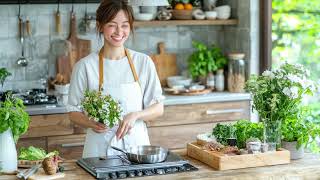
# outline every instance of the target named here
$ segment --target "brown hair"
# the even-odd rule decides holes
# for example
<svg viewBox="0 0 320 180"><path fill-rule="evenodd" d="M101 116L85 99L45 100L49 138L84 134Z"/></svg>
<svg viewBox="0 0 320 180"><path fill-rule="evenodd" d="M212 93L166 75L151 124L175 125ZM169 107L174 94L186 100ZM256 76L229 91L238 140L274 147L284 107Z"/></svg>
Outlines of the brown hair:
<svg viewBox="0 0 320 180"><path fill-rule="evenodd" d="M102 0L96 12L96 27L97 31L101 36L101 31L104 25L109 22L113 20L119 11L123 10L127 16L128 18L129 23L131 32L133 32L133 22L134 20L132 7L127 4L129 3L125 0Z"/></svg>

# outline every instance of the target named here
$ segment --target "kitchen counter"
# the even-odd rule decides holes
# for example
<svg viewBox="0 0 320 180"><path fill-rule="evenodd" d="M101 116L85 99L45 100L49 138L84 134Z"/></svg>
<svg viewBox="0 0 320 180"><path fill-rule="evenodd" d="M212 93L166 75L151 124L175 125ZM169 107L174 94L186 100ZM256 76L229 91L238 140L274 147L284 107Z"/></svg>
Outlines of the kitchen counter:
<svg viewBox="0 0 320 180"><path fill-rule="evenodd" d="M242 179L248 180L252 179L256 180L261 179L303 179L320 179L320 155L306 154L304 158L299 160L292 161L290 164L284 165L271 166L255 168L250 168L234 170L217 171L202 163L198 161L183 155L181 155L200 170L189 172L166 175L151 176L147 177L133 178L136 180L155 180L166 179L185 180L189 179L198 180L206 180L210 179L225 180L238 180ZM66 170L66 175L64 179L73 180L84 180L95 179L90 174L77 165L75 160L65 161L64 165ZM5 179L15 179L15 176L0 176L0 180Z"/></svg>
<svg viewBox="0 0 320 180"><path fill-rule="evenodd" d="M197 103L221 102L236 101L246 100L250 100L250 94L248 93L241 93L219 92L214 92L209 94L194 96L179 96L169 95L165 94L165 98L164 103L165 106L174 105L192 104ZM52 114L56 114L67 113L67 109L66 106L52 105L29 105L31 106L26 106L26 111L30 114L28 115Z"/></svg>

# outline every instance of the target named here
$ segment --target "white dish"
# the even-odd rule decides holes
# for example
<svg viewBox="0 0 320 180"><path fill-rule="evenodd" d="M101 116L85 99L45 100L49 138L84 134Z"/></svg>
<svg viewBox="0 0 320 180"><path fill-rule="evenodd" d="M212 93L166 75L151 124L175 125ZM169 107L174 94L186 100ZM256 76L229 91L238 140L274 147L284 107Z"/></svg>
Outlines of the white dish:
<svg viewBox="0 0 320 180"><path fill-rule="evenodd" d="M173 88L175 86L189 86L191 84L192 80L192 79L184 77L185 76L170 76L172 77L168 77L167 80L167 85L171 88Z"/></svg>
<svg viewBox="0 0 320 180"><path fill-rule="evenodd" d="M190 86L189 90L194 91L200 91L205 89L205 86L203 85L194 85Z"/></svg>
<svg viewBox="0 0 320 180"><path fill-rule="evenodd" d="M217 18L217 12L215 11L206 11L205 13L206 19L213 20Z"/></svg>
<svg viewBox="0 0 320 180"><path fill-rule="evenodd" d="M193 17L197 20L202 20L206 18L206 16L204 12L200 9L197 9L192 12Z"/></svg>
<svg viewBox="0 0 320 180"><path fill-rule="evenodd" d="M154 15L150 13L136 13L138 14L134 14L134 16L135 20L142 21L149 21L153 19L154 17Z"/></svg>
<svg viewBox="0 0 320 180"><path fill-rule="evenodd" d="M229 19L231 15L231 7L228 5L223 5L225 6L221 6L214 8L214 11L218 12L217 13L217 18L220 19Z"/></svg>

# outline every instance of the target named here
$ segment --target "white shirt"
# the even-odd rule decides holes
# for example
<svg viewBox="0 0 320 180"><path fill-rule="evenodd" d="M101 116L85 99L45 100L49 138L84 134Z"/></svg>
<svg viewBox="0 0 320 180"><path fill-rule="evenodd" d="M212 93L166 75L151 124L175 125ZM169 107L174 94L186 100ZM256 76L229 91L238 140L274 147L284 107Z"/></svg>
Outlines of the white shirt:
<svg viewBox="0 0 320 180"><path fill-rule="evenodd" d="M93 90L98 90L99 84L99 59L98 52L94 52L80 60L76 63L73 69L71 77L68 101L68 105L67 107L69 112L76 111L81 111L81 101L83 98L84 92L86 89ZM143 107L145 108L155 103L160 102L164 99L162 92L161 86L156 70L155 66L152 60L148 55L138 52L131 50L129 50L134 66L138 76L142 91L143 97ZM121 85L119 84L134 82L134 77L129 64L127 57L117 60L104 59L104 85L106 86L111 85L109 86L116 87Z"/></svg>

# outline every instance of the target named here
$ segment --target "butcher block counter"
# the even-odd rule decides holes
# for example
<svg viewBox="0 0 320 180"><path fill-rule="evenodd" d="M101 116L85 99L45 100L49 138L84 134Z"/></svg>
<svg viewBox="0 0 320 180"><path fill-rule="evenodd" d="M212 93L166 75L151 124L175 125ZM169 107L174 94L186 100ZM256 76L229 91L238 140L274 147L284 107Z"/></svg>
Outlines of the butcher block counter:
<svg viewBox="0 0 320 180"><path fill-rule="evenodd" d="M320 155L306 154L304 158L299 160L292 161L290 164L264 167L254 168L250 168L235 170L217 171L206 165L198 161L188 157L184 155L181 156L188 160L193 165L200 169L199 170L190 172L179 173L167 175L162 175L145 177L137 178L129 178L127 179L142 180L157 180L159 179L186 180L190 179L195 180L207 180L211 179L222 180L243 180L274 179L278 180L285 179L294 179L298 180L307 179L320 179ZM73 180L85 180L94 179L94 177L92 176L76 164L76 160L69 160L64 163L63 164L66 170L65 173L66 174L64 179ZM4 179L8 180L15 179L15 176L0 176L0 180Z"/></svg>

